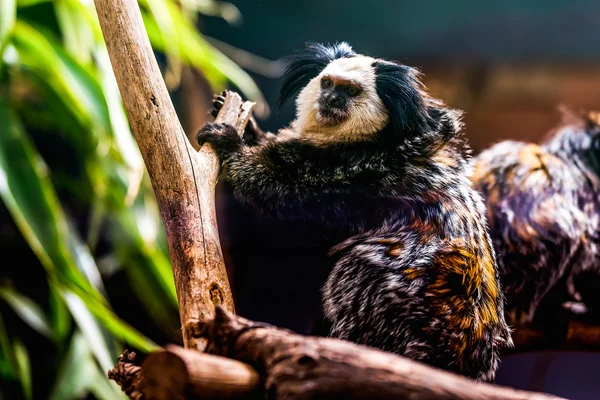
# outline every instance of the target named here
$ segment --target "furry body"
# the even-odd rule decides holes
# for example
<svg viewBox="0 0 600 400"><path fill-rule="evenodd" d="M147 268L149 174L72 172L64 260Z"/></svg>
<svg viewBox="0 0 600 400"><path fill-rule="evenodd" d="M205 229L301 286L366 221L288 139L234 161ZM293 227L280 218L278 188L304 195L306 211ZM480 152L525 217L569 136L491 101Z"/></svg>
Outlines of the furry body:
<svg viewBox="0 0 600 400"><path fill-rule="evenodd" d="M273 216L282 221L298 221L318 227L324 242L332 244L329 254L331 269L322 291L324 313L331 327L328 335L392 352L482 381L493 381L498 363L498 349L512 343L503 315L503 297L497 274L495 256L487 230L481 197L471 188L468 146L460 135L459 113L428 97L423 91L416 71L410 67L355 54L347 44L330 47L314 45L293 59L284 77L282 101L297 92L297 118L277 135L263 134L252 121L242 140L231 126L208 124L199 134L199 143L210 142L221 158L225 177L239 200L257 212Z"/></svg>
<svg viewBox="0 0 600 400"><path fill-rule="evenodd" d="M484 151L474 159L475 171L472 178L475 187L483 194L487 209L487 217L498 260L500 275L507 299L506 313L509 324L522 324L545 320L551 325L550 330L557 330L557 313L563 313L567 306L580 302L575 310L598 308L597 293L599 287L597 254L600 241L600 182L599 178L600 126L597 117L582 118L565 114L565 122L552 132L549 139L540 145L511 141L501 142Z"/></svg>

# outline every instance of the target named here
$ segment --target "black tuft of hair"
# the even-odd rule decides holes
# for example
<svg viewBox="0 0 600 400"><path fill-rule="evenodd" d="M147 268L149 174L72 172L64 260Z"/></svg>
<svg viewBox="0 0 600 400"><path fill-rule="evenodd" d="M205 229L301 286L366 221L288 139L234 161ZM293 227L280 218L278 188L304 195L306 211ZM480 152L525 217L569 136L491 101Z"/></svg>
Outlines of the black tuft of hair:
<svg viewBox="0 0 600 400"><path fill-rule="evenodd" d="M281 107L287 100L308 84L310 80L316 76L331 62L340 58L349 58L357 55L349 44L345 42L337 43L328 46L318 43L311 42L306 44L306 48L290 56L288 64L284 70L282 76L283 83L280 89L279 96L276 105L277 108Z"/></svg>
<svg viewBox="0 0 600 400"><path fill-rule="evenodd" d="M418 132L422 132L430 127L432 122L426 102L426 95L423 90L423 86L419 78L419 72L414 68L392 62L382 60L378 60L373 63L376 75L376 89L378 94L388 111L390 119L390 127L393 132L406 134Z"/></svg>

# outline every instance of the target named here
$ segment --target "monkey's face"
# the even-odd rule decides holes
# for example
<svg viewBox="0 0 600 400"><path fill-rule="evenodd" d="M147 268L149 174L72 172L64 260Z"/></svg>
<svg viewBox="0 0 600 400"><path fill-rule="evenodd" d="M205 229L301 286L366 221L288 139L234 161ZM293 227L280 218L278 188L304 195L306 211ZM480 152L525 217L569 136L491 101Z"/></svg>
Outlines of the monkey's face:
<svg viewBox="0 0 600 400"><path fill-rule="evenodd" d="M320 136L324 139L330 140L335 139L332 135L337 135L340 140L364 139L364 135L369 135L379 131L387 125L389 119L387 111L377 93L376 86L376 78L373 66L374 59L367 57L340 58L332 62L302 90L296 101L298 113L296 122L304 135L311 136Z"/></svg>
<svg viewBox="0 0 600 400"><path fill-rule="evenodd" d="M329 123L334 124L342 122L350 117L350 107L355 100L360 95L363 90L362 85L357 81L350 80L346 78L333 75L324 75L320 80L320 95L318 101L318 114L325 124Z"/></svg>

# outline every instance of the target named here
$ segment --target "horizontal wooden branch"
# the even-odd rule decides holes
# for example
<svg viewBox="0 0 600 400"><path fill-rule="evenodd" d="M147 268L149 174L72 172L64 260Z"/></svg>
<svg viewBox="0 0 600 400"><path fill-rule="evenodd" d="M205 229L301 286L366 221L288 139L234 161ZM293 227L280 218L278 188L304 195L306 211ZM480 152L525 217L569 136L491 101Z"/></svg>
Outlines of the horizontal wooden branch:
<svg viewBox="0 0 600 400"><path fill-rule="evenodd" d="M184 400L189 398L198 399L248 399L256 396L261 392L260 378L258 372L250 366L241 362L223 357L185 349L179 346L169 345L162 351L156 352L148 356L142 364L144 378L140 385L140 392L146 393L145 400L164 399Z"/></svg>
<svg viewBox="0 0 600 400"><path fill-rule="evenodd" d="M275 399L396 399L400 398L423 399L506 399L510 400L525 399L549 400L559 398L546 394L522 391L495 385L480 383L392 354L335 339L302 336L276 327L253 322L232 314L218 306L213 320L197 323L194 332L203 335L208 341L207 354L170 345L165 350L148 355L142 364L143 379L137 388L143 395L145 400L186 399L264 398Z"/></svg>

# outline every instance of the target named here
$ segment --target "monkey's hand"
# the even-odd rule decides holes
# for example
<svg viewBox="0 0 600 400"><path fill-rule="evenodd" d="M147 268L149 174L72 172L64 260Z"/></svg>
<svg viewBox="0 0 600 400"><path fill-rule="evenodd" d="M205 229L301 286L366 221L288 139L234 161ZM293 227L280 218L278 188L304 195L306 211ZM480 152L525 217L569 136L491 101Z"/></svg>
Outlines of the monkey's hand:
<svg viewBox="0 0 600 400"><path fill-rule="evenodd" d="M266 139L266 135L259 127L256 121L253 116L251 116L245 129L242 138L245 145L249 146L253 146L261 144ZM224 103L225 99L225 91L222 94L214 96L212 103L213 107L209 113L215 118L222 107Z"/></svg>
<svg viewBox="0 0 600 400"><path fill-rule="evenodd" d="M197 142L201 146L205 143L210 144L217 154L221 161L225 161L233 154L239 151L242 146L242 141L236 129L232 126L228 124L208 123L199 131L196 137Z"/></svg>

